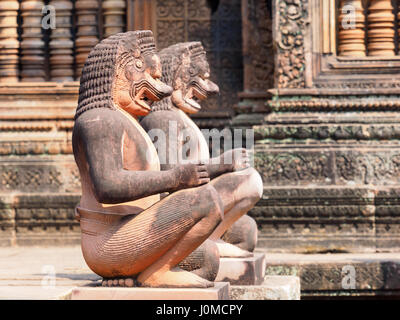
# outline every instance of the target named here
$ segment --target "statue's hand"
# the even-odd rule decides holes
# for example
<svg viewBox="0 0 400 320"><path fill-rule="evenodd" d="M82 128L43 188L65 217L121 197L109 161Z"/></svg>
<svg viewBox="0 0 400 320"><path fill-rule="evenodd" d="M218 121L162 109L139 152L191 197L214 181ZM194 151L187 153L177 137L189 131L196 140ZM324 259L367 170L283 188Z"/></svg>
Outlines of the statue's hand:
<svg viewBox="0 0 400 320"><path fill-rule="evenodd" d="M223 165L227 165L230 167L230 171L239 171L247 168L250 166L249 161L249 157L246 149L242 148L237 148L239 149L235 149L227 151L223 154L221 156L221 162Z"/></svg>
<svg viewBox="0 0 400 320"><path fill-rule="evenodd" d="M174 175L177 180L178 190L196 187L210 182L210 178L207 171L207 167L203 164L197 163L199 164L189 164L179 165L174 168Z"/></svg>

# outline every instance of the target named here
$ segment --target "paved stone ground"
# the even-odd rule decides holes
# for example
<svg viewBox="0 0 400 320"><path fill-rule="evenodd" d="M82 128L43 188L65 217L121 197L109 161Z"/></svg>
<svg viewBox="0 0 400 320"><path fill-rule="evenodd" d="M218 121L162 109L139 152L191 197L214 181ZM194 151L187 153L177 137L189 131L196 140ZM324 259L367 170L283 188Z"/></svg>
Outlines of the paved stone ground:
<svg viewBox="0 0 400 320"><path fill-rule="evenodd" d="M0 299L61 299L70 292L72 288L90 283L100 280L87 266L84 260L79 246L71 247L16 247L0 248ZM271 254L267 253L267 266L285 264L309 265L318 262L319 269L323 260L328 266L339 261L344 263L353 262L391 261L400 264L400 254L383 253L381 254L309 254L305 255L299 254Z"/></svg>
<svg viewBox="0 0 400 320"><path fill-rule="evenodd" d="M84 260L79 246L72 247L20 247L0 248L0 299L62 299L72 288L99 280L100 278L92 272L87 266Z"/></svg>

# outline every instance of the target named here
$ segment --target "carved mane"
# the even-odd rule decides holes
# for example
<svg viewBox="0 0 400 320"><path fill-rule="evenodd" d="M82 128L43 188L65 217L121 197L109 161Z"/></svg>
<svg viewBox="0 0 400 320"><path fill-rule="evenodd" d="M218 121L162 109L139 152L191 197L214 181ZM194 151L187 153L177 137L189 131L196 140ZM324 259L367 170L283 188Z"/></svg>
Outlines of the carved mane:
<svg viewBox="0 0 400 320"><path fill-rule="evenodd" d="M82 71L80 83L78 106L76 110L75 120L84 112L95 108L108 108L114 110L112 99L112 88L117 69L123 67L134 59L133 53L136 49L141 55L155 53L156 49L152 32L148 30L136 31L115 34L103 40L94 47L89 54Z"/></svg>
<svg viewBox="0 0 400 320"><path fill-rule="evenodd" d="M186 42L172 45L160 51L159 54L161 61L163 71L161 81L165 83L170 86L174 87L174 83L176 79L182 72L182 68L190 67L183 65L183 61L184 53L187 53L190 61L197 57L203 57L205 60L206 53L203 46L202 46L201 42ZM153 104L150 112L155 112L165 110L170 110L172 105L171 98L169 97Z"/></svg>

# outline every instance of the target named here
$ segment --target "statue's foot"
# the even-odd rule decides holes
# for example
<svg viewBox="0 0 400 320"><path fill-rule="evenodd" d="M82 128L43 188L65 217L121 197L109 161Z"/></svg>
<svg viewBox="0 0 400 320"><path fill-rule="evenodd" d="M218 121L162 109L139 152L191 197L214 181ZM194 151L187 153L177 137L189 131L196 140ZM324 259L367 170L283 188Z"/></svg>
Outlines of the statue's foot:
<svg viewBox="0 0 400 320"><path fill-rule="evenodd" d="M158 272L153 273L151 276L144 279L141 273L137 279L139 286L144 287L171 288L206 288L213 287L214 283L210 281L204 279L190 272L182 270L181 268L176 267L168 271Z"/></svg>
<svg viewBox="0 0 400 320"><path fill-rule="evenodd" d="M103 278L102 285L104 287L136 287L137 285L136 279L132 278Z"/></svg>
<svg viewBox="0 0 400 320"><path fill-rule="evenodd" d="M241 249L238 247L234 245L227 243L224 241L220 239L219 239L215 241L216 246L217 245L219 252L221 258L225 257L226 258L246 258L255 256L251 252Z"/></svg>

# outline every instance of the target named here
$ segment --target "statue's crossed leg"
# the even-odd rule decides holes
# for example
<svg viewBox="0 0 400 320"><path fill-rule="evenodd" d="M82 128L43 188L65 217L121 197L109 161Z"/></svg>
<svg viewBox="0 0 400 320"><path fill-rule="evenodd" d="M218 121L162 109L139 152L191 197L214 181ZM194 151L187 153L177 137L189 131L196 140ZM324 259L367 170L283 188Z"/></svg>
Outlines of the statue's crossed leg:
<svg viewBox="0 0 400 320"><path fill-rule="evenodd" d="M193 273L180 269L177 265L208 238L221 221L223 212L223 204L215 188L208 184L197 188L182 190L172 194L139 214L135 216L125 216L109 225L104 225L104 221L100 221L100 230L93 221L86 223L85 216L81 216L82 236L82 247L85 260L94 272L115 283L121 284L123 279L133 279L139 286L156 287L211 287L213 283L200 277ZM103 283L108 284L108 280Z"/></svg>

